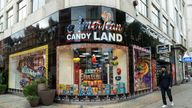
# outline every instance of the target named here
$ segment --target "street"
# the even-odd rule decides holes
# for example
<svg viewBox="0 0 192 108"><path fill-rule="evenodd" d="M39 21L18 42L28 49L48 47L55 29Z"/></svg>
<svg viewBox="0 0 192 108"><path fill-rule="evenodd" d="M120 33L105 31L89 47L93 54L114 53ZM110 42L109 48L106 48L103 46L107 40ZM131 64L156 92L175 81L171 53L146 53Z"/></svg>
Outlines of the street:
<svg viewBox="0 0 192 108"><path fill-rule="evenodd" d="M65 104L56 104L56 103L50 106L40 106L36 108L161 108L162 103L161 98L160 91L156 91L152 93L150 93L150 94L126 101L112 104L89 105L81 105L75 104L77 105ZM192 104L191 106L192 100L192 82L190 82L185 84L174 86L172 89L173 97L175 105L173 108L192 108ZM26 99L23 97L18 96L9 94L7 95L0 95L0 108L29 108L30 106ZM168 104L169 106L169 102L167 98ZM171 106L168 107L171 108Z"/></svg>

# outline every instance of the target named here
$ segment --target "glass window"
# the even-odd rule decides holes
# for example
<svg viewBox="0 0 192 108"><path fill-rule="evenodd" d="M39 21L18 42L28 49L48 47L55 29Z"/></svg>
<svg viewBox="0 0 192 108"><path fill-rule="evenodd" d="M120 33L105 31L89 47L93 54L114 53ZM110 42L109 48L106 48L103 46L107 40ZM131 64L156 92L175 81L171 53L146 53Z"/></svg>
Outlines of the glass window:
<svg viewBox="0 0 192 108"><path fill-rule="evenodd" d="M167 34L168 32L168 21L163 15L162 22L162 26L163 32Z"/></svg>
<svg viewBox="0 0 192 108"><path fill-rule="evenodd" d="M7 28L11 27L13 24L13 8L12 8L8 11L7 12Z"/></svg>
<svg viewBox="0 0 192 108"><path fill-rule="evenodd" d="M23 0L19 2L18 5L18 9L19 7L18 12L18 19L19 21L23 19L27 16L26 11L26 0Z"/></svg>
<svg viewBox="0 0 192 108"><path fill-rule="evenodd" d="M0 8L1 10L4 6L4 0L0 0Z"/></svg>
<svg viewBox="0 0 192 108"><path fill-rule="evenodd" d="M147 0L139 0L138 8L140 13L146 17L147 17L147 7L148 9L147 4Z"/></svg>
<svg viewBox="0 0 192 108"><path fill-rule="evenodd" d="M155 26L159 27L159 10L154 6L152 6L152 22Z"/></svg>
<svg viewBox="0 0 192 108"><path fill-rule="evenodd" d="M166 11L167 11L167 0L162 0L161 4L163 9Z"/></svg>
<svg viewBox="0 0 192 108"><path fill-rule="evenodd" d="M3 16L1 16L0 19L0 32L4 31L3 30Z"/></svg>
<svg viewBox="0 0 192 108"><path fill-rule="evenodd" d="M111 88L121 83L122 87L121 86L122 91L114 91L117 93L125 93L128 89L127 79L128 71L127 72L128 66L128 60L127 56L128 52L128 48L127 47L109 44L110 45L104 44L75 44L77 45L69 46L61 46L57 47L57 54L58 52L57 58L60 60L57 62L58 68L58 75L59 73L58 81L59 85L73 86L75 85L77 89L75 94L84 95L85 95L86 92L88 96L90 93L89 89L92 89L92 95L108 95L112 93L109 88ZM105 93L100 91L102 87L100 86L103 85L103 89L106 89ZM61 88L63 92L60 94L64 94L67 93ZM66 78L62 77L66 75Z"/></svg>
<svg viewBox="0 0 192 108"><path fill-rule="evenodd" d="M45 0L32 0L33 11L32 9L33 12L40 8L44 5L45 5Z"/></svg>
<svg viewBox="0 0 192 108"><path fill-rule="evenodd" d="M171 23L170 28L170 35L174 40L174 27Z"/></svg>

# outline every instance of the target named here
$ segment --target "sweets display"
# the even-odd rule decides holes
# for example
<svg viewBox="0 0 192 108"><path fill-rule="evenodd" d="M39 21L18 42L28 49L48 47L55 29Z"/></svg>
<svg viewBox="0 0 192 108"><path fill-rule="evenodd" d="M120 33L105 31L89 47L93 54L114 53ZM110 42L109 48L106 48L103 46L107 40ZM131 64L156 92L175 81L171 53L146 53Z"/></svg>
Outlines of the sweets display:
<svg viewBox="0 0 192 108"><path fill-rule="evenodd" d="M119 82L119 83L115 85L105 84L100 84L94 87L90 86L86 86L86 87L82 85L81 85L78 90L78 85L75 84L71 85L60 84L60 94L63 95L71 95L86 96L101 95L110 95L121 94L125 93L125 83L121 82Z"/></svg>

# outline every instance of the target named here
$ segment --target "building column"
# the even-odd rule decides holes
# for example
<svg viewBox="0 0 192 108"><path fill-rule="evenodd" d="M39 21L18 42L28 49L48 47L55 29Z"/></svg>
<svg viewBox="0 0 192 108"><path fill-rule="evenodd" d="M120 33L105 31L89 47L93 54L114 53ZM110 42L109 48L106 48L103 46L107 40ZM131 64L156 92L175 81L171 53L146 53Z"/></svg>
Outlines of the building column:
<svg viewBox="0 0 192 108"><path fill-rule="evenodd" d="M16 2L13 6L13 25L17 23L18 21L18 6Z"/></svg>
<svg viewBox="0 0 192 108"><path fill-rule="evenodd" d="M32 0L26 0L27 8L27 16L29 16L32 12Z"/></svg>
<svg viewBox="0 0 192 108"><path fill-rule="evenodd" d="M4 31L7 27L7 12L6 10L3 14L3 29Z"/></svg>
<svg viewBox="0 0 192 108"><path fill-rule="evenodd" d="M151 6L152 0L148 0L147 7L148 5L148 10L147 11L148 17L150 20L151 22L152 20L152 4Z"/></svg>

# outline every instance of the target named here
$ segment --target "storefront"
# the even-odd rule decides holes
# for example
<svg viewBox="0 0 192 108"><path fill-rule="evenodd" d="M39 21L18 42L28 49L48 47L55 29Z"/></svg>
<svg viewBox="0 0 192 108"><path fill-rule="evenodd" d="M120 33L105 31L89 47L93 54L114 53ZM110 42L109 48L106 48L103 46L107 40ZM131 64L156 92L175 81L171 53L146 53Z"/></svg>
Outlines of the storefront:
<svg viewBox="0 0 192 108"><path fill-rule="evenodd" d="M129 94L129 60L128 47L126 41L127 39L125 34L124 36L125 28L125 19L126 17L124 12L112 8L92 6L83 6L81 7L76 7L61 11L61 21L67 17L63 13L69 12L68 15L71 16L71 24L63 21L63 25L61 29L64 30L61 34L63 37L60 41L61 45L57 46L57 93L61 95L68 95L89 96L119 94ZM67 75L69 77L63 77ZM91 10L92 14L91 12L87 10Z"/></svg>
<svg viewBox="0 0 192 108"><path fill-rule="evenodd" d="M151 91L156 85L156 77L155 73L156 65L151 65L156 62L156 46L159 40L149 35L146 26L136 20L128 14L122 11L112 8L101 6L80 6L78 7L74 7L61 10L22 30L3 40L3 42L6 46L4 50L4 55L9 55L6 63L9 67L9 90L14 92L16 90L22 90L22 87L36 78L41 77L45 77L48 79L49 87L57 90L57 95L62 96L99 96L97 95L105 96L122 94L128 96L139 93L144 93L141 91Z"/></svg>

